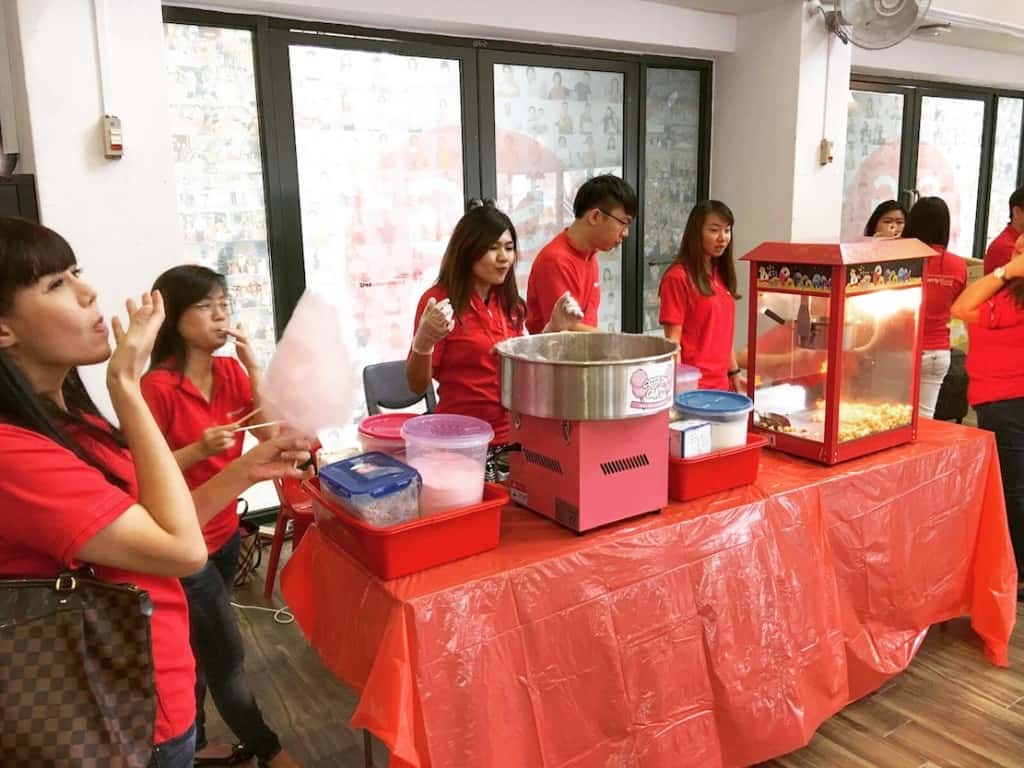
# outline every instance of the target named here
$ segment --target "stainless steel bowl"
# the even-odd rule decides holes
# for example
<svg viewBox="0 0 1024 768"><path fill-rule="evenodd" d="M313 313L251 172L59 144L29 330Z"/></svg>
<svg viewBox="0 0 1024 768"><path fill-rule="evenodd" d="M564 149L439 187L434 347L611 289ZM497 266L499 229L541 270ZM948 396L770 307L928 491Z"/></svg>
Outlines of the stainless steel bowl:
<svg viewBox="0 0 1024 768"><path fill-rule="evenodd" d="M502 387L501 396L503 405L513 413L562 420L606 420L636 418L667 410L671 407L674 387L674 356L679 346L667 339L652 336L606 333L557 333L508 339L495 346L501 360Z"/></svg>

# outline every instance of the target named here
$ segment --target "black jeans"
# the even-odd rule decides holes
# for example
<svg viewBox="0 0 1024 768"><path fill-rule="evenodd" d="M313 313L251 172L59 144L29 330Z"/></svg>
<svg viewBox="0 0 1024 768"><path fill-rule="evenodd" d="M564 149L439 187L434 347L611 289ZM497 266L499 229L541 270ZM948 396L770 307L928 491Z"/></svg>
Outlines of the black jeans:
<svg viewBox="0 0 1024 768"><path fill-rule="evenodd" d="M1024 580L1024 398L1013 399L982 404L975 407L979 427L994 432L996 438L1010 534L1018 570L1018 580Z"/></svg>
<svg viewBox="0 0 1024 768"><path fill-rule="evenodd" d="M196 751L201 750L206 744L204 705L207 687L223 720L246 748L262 760L269 760L282 749L278 737L265 723L249 685L244 668L244 645L233 609L230 603L240 548L240 535L238 531L220 550L211 554L202 570L181 580L188 602L190 614L190 640L196 663L196 692L197 708L196 731Z"/></svg>
<svg viewBox="0 0 1024 768"><path fill-rule="evenodd" d="M148 768L192 768L194 761L196 727L193 725L183 734L155 746Z"/></svg>

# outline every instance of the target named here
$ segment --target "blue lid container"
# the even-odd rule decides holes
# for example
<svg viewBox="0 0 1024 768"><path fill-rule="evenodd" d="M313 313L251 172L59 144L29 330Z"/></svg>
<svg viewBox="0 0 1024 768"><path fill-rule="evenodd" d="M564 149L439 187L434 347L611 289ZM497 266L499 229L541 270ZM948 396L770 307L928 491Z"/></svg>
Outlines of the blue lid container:
<svg viewBox="0 0 1024 768"><path fill-rule="evenodd" d="M676 396L676 405L682 412L695 418L721 422L738 420L746 417L753 408L753 402L749 397L735 392L719 390L694 390L681 393Z"/></svg>
<svg viewBox="0 0 1024 768"><path fill-rule="evenodd" d="M416 470L389 455L377 452L371 452L327 465L319 473L320 482L333 494L341 498L366 497L377 499L395 494L404 490L414 483L418 491L421 484L421 477Z"/></svg>

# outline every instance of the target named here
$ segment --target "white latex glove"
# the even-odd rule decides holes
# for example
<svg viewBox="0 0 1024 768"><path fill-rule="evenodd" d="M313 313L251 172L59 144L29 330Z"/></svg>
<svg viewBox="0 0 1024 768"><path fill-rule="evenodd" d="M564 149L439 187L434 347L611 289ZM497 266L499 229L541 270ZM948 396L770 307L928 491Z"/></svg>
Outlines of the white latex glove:
<svg viewBox="0 0 1024 768"><path fill-rule="evenodd" d="M583 319L583 313L578 303L568 290L555 302L550 319L542 332L544 333L559 332L567 330L576 322Z"/></svg>
<svg viewBox="0 0 1024 768"><path fill-rule="evenodd" d="M450 302L447 298L437 303L434 298L430 298L421 317L412 345L413 351L421 355L431 355L435 345L451 332L454 328L454 314Z"/></svg>

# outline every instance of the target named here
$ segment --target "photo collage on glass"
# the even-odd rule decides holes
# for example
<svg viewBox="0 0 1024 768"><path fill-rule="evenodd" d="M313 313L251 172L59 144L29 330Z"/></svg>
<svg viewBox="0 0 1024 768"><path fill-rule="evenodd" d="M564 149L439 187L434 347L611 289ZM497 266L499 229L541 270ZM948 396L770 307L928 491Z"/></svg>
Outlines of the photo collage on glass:
<svg viewBox="0 0 1024 768"><path fill-rule="evenodd" d="M589 178L606 172L622 176L623 74L617 73L504 64L494 65L497 191L496 205L508 213L516 227L520 245L520 260L515 271L520 290L525 295L530 266L538 251L573 221L573 199L580 185ZM599 256L602 297L598 324L603 331L621 329L621 248Z"/></svg>
<svg viewBox="0 0 1024 768"><path fill-rule="evenodd" d="M197 263L226 275L232 306L233 323L243 322L259 360L266 365L275 345L273 302L251 32L247 31L166 23L165 36L172 123L172 146L179 215L184 237L184 263Z"/></svg>

